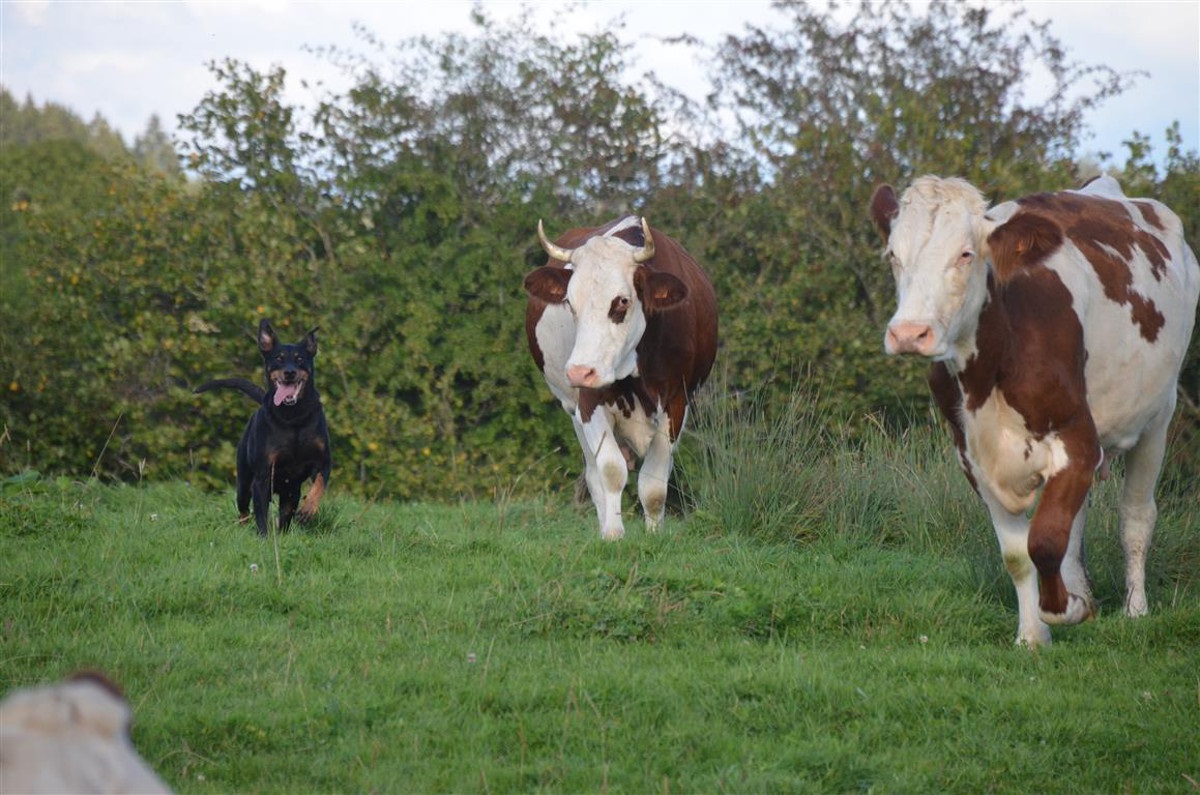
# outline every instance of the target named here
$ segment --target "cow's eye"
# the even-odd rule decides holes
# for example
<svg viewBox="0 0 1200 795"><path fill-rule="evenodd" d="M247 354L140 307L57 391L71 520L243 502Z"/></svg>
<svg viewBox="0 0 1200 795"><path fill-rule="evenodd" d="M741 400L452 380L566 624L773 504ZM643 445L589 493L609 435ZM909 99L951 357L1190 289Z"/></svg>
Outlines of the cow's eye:
<svg viewBox="0 0 1200 795"><path fill-rule="evenodd" d="M959 266L964 266L970 264L974 259L975 255L973 251L969 250L963 251L958 260Z"/></svg>
<svg viewBox="0 0 1200 795"><path fill-rule="evenodd" d="M616 296L610 305L609 317L615 323L623 323L631 303L629 298L625 296Z"/></svg>

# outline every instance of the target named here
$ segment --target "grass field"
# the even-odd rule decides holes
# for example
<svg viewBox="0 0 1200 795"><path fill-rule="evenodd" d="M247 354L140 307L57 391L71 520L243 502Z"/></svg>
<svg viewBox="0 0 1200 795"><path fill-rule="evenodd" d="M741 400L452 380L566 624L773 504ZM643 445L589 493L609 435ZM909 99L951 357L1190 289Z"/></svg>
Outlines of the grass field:
<svg viewBox="0 0 1200 795"><path fill-rule="evenodd" d="M134 739L143 756L180 792L1196 792L1200 771L1200 510L1190 484L1167 488L1148 577L1151 616L1133 622L1121 617L1121 559L1111 507L1116 487L1098 489L1088 552L1102 615L1086 625L1055 630L1055 646L1036 652L1014 647L1015 601L984 512L948 463L940 435L889 441L882 432L875 442L810 461L827 472L793 471L804 492L790 503L742 484L734 497L711 485L685 517L671 516L663 533L651 537L632 518L624 542L600 542L593 514L558 496L445 506L361 502L333 491L315 525L265 541L236 523L231 494L204 494L182 483L131 487L16 477L0 491L0 685L4 690L60 678L80 668L101 668L122 684L135 707ZM755 534L755 504L794 516L793 526ZM742 528L730 499L751 505Z"/></svg>

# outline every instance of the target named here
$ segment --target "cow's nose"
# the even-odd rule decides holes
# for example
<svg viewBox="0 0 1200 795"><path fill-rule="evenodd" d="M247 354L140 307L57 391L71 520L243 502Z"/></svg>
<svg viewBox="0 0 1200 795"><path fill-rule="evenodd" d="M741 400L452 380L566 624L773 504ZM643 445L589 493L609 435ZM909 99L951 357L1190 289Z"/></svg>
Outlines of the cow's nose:
<svg viewBox="0 0 1200 795"><path fill-rule="evenodd" d="M597 373L595 368L581 365L568 366L566 374L569 382L573 387L591 387L595 385L597 381Z"/></svg>
<svg viewBox="0 0 1200 795"><path fill-rule="evenodd" d="M921 355L928 355L934 347L935 339L932 327L928 323L908 322L901 322L888 325L885 346L887 352L892 354L913 353Z"/></svg>

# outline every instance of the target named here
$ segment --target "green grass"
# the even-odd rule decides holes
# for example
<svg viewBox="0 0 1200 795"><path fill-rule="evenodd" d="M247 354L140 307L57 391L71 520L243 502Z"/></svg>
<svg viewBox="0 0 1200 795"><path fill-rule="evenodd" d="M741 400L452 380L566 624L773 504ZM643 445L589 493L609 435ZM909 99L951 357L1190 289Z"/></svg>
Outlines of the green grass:
<svg viewBox="0 0 1200 795"><path fill-rule="evenodd" d="M1055 646L1035 653L1012 646L1017 618L987 520L931 433L890 441L881 436L810 461L826 468L821 501L796 513L796 533L728 532L713 517L728 509L712 504L648 537L636 521L622 543L600 542L590 508L574 509L558 498L449 506L366 503L332 494L316 525L266 541L235 521L231 494L204 494L181 484L126 487L31 480L10 482L0 494L0 685L4 689L57 679L81 668L102 668L123 685L135 708L134 740L144 757L180 792L1194 792L1200 769L1194 738L1200 737L1200 596L1195 563L1200 534L1194 494L1165 499L1149 577L1152 615L1137 621L1122 619L1116 529L1098 514L1091 549L1103 614L1084 626L1055 630Z"/></svg>

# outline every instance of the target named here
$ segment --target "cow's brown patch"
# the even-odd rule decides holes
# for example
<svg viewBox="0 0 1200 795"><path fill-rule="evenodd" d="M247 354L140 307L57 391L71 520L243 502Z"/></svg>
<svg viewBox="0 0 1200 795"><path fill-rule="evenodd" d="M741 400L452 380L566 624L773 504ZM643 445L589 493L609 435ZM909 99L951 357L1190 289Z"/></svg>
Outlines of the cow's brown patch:
<svg viewBox="0 0 1200 795"><path fill-rule="evenodd" d="M963 406L968 412L976 413L997 389L1002 393L1006 402L1024 418L1027 428L1038 439L1069 424L1077 413L1086 411L1085 365L1087 360L1081 323L1072 308L1073 300L1070 292L1056 273L1047 269L1027 271L1023 277L1001 287L989 276L989 296L981 313L976 334L976 352L958 374L957 385L963 396Z"/></svg>
<svg viewBox="0 0 1200 795"><path fill-rule="evenodd" d="M949 423L961 466L972 488L978 494L978 485L969 466L966 451L966 441L960 414L963 407L963 394L957 382L944 362L936 362L931 365L928 382L935 401L943 415Z"/></svg>
<svg viewBox="0 0 1200 795"><path fill-rule="evenodd" d="M1001 284L1009 282L1025 269L1033 268L1041 264L1061 248L1063 241L1063 232L1055 222L1040 215L1029 213L1021 213L996 229L988 238L987 242L992 255L993 272Z"/></svg>
<svg viewBox="0 0 1200 795"><path fill-rule="evenodd" d="M1123 204L1109 199L1068 193L1042 193L1018 200L1024 211L1040 215L1056 223L1090 263L1097 275L1109 300L1129 307L1132 320L1147 341L1154 342L1165 323L1165 317L1152 300L1134 291L1131 263L1138 250L1146 258L1154 278L1161 281L1165 273L1170 254L1164 242L1158 237L1137 224ZM1140 202L1139 212L1155 229L1163 228L1152 207Z"/></svg>
<svg viewBox="0 0 1200 795"><path fill-rule="evenodd" d="M1166 228L1160 219L1158 214L1153 205L1149 202L1136 200L1132 202L1139 211L1146 222L1157 229L1165 231Z"/></svg>
<svg viewBox="0 0 1200 795"><path fill-rule="evenodd" d="M655 409L655 403L651 394L647 391L642 379L635 377L627 377L605 387L599 388L580 388L578 406L581 419L586 423L590 421L596 409L602 406L607 406L620 413L625 419L629 419L639 406L647 416L652 416Z"/></svg>

